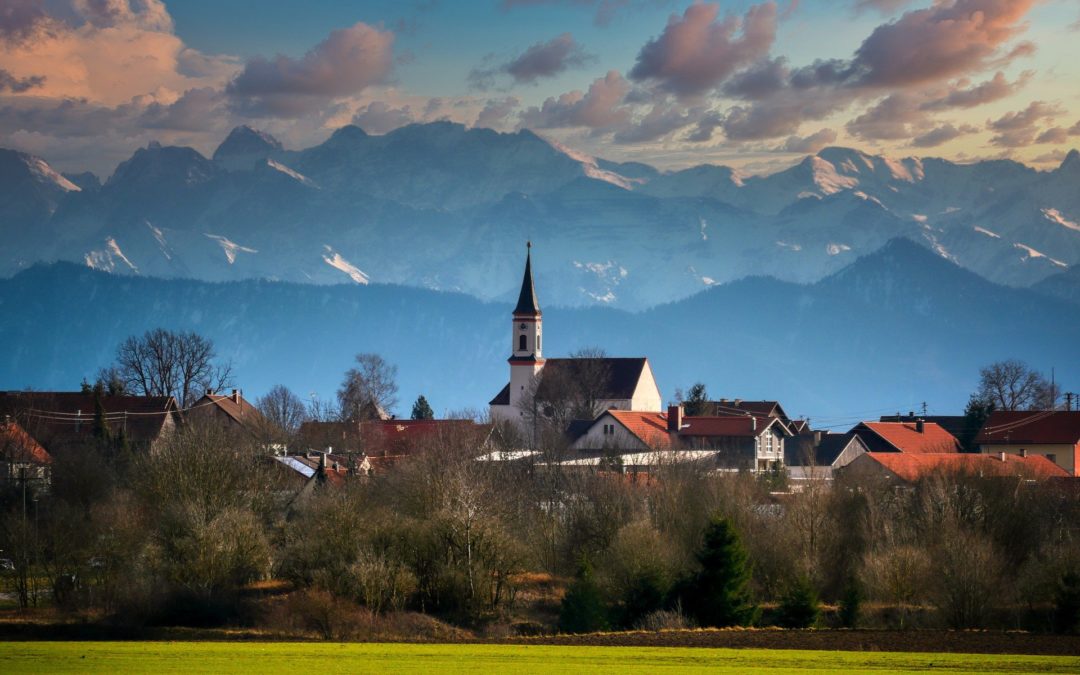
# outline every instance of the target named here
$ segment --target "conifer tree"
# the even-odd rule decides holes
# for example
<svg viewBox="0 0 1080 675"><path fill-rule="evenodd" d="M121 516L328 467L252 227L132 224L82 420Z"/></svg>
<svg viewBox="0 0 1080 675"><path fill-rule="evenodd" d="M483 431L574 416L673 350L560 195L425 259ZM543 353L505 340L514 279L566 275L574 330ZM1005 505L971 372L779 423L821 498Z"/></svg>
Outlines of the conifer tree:
<svg viewBox="0 0 1080 675"><path fill-rule="evenodd" d="M751 571L746 550L741 543L733 526L728 519L717 516L712 519L706 527L703 544L696 556L701 569L685 588L683 603L701 627L721 627L752 624L757 614L757 608L752 602L749 589Z"/></svg>
<svg viewBox="0 0 1080 675"><path fill-rule="evenodd" d="M820 604L817 594L809 580L804 577L799 577L791 586L783 597L777 612L776 621L777 625L786 628L809 628L815 625L820 614Z"/></svg>
<svg viewBox="0 0 1080 675"><path fill-rule="evenodd" d="M420 395L414 403L412 408L411 419L416 420L429 420L434 419L434 413L428 402L424 396Z"/></svg>
<svg viewBox="0 0 1080 675"><path fill-rule="evenodd" d="M587 561L582 561L574 581L570 585L562 601L558 626L560 632L569 633L585 633L601 631L608 628L607 611L600 589L593 578L592 569Z"/></svg>

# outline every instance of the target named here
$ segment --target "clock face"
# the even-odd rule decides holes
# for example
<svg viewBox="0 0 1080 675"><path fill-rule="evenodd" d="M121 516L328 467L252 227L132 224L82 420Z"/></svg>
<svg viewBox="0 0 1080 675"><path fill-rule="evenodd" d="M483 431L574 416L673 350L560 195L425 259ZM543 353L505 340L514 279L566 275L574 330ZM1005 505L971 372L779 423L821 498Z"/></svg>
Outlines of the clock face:
<svg viewBox="0 0 1080 675"><path fill-rule="evenodd" d="M521 330L525 330L526 329L526 325L525 323L521 323L519 326Z"/></svg>

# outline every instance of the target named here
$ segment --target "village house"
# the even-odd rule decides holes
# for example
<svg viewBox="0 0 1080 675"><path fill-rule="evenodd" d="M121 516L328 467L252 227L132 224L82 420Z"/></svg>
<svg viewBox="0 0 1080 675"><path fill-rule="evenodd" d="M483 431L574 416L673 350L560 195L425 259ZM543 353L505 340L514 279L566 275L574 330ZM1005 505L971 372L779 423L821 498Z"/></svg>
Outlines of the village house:
<svg viewBox="0 0 1080 675"><path fill-rule="evenodd" d="M718 469L763 472L783 467L784 442L791 434L778 418L752 416L684 416L682 406L670 406L667 413L609 410L602 413L577 436L569 447L579 455L566 461L588 464L592 457L609 457L615 455L635 455L651 452L662 452L654 460L647 461L631 458L636 465L655 466L660 463L677 462L691 459L696 462L706 460Z"/></svg>
<svg viewBox="0 0 1080 675"><path fill-rule="evenodd" d="M1073 476L1080 474L1080 411L995 411L990 415L976 437L975 442L981 453L989 454L1006 453L1019 456L1043 456Z"/></svg>
<svg viewBox="0 0 1080 675"><path fill-rule="evenodd" d="M231 395L222 395L209 391L189 408L185 414L186 420L195 423L207 423L215 425L231 433L241 433L261 441L265 440L270 428L266 420L256 407L246 400L238 389L233 389Z"/></svg>
<svg viewBox="0 0 1080 675"><path fill-rule="evenodd" d="M859 436L853 433L837 434L819 434L817 443L798 446L794 444L791 452L785 452L785 462L790 480L797 482L802 482L810 480L831 480L837 470L843 468L859 456L869 451Z"/></svg>
<svg viewBox="0 0 1080 675"><path fill-rule="evenodd" d="M25 487L34 494L47 494L51 486L51 472L53 460L49 453L17 423L8 418L0 423L0 480L5 486L20 489Z"/></svg>
<svg viewBox="0 0 1080 675"><path fill-rule="evenodd" d="M330 453L351 466L359 461L367 463L369 472L381 473L410 454L428 449L438 449L452 443L467 441L478 442L491 431L487 425L479 425L471 420L441 419L437 420L369 420L358 422L328 422L310 421L302 424L298 433L300 446L310 452Z"/></svg>
<svg viewBox="0 0 1080 675"><path fill-rule="evenodd" d="M919 419L914 422L860 422L848 432L858 436L869 452L880 453L899 452L911 454L942 453L957 453L961 449L958 439L937 424Z"/></svg>
<svg viewBox="0 0 1080 675"><path fill-rule="evenodd" d="M180 421L178 407L174 398L167 396L110 395L90 392L0 392L0 414L9 416L50 453L56 455L66 451L83 449L97 445L101 441L95 434L95 415L100 406L102 420L110 436L117 442L121 440L130 449L137 452L152 452L175 430Z"/></svg>
<svg viewBox="0 0 1080 675"><path fill-rule="evenodd" d="M1043 456L1032 455L1023 457L1004 453L991 454L957 453L922 453L870 452L859 455L839 472L845 479L861 485L868 485L878 482L909 484L933 475L1012 478L1027 480L1042 480L1067 477L1069 473Z"/></svg>
<svg viewBox="0 0 1080 675"><path fill-rule="evenodd" d="M593 403L598 410L614 409L641 412L662 412L662 402L650 364L646 358L614 358L602 357L575 359L571 358L545 359L543 355L542 313L536 296L531 269L531 243L527 255L523 280L517 303L512 313L511 332L510 380L489 403L492 422L510 422L527 433L535 416L549 414L536 402L557 399L559 392L553 390L564 385L586 383Z"/></svg>

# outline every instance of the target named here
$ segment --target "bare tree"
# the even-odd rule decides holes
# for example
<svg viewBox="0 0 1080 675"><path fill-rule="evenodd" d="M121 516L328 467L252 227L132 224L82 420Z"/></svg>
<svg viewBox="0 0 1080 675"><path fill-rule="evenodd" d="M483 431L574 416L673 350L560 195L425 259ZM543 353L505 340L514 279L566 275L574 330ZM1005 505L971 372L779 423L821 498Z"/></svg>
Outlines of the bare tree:
<svg viewBox="0 0 1080 675"><path fill-rule="evenodd" d="M1052 407L1054 397L1050 384L1042 374L1032 369L1024 362L1014 359L994 363L981 369L979 389L977 395L980 399L993 405L995 409L1011 411L1047 407Z"/></svg>
<svg viewBox="0 0 1080 675"><path fill-rule="evenodd" d="M280 384L274 386L263 396L257 400L256 406L269 423L274 425L286 434L291 435L297 432L300 425L307 417L307 410L303 402L298 396L285 386Z"/></svg>
<svg viewBox="0 0 1080 675"><path fill-rule="evenodd" d="M388 363L378 354L362 353L355 356L357 366L346 371L343 382L337 393L342 418L355 421L380 416L396 406L398 389L396 382L397 367Z"/></svg>
<svg viewBox="0 0 1080 675"><path fill-rule="evenodd" d="M212 341L193 332L176 332L158 328L150 331L140 337L130 336L119 346L116 359L115 375L123 384L125 390L137 395L154 396L172 396L184 406L191 405L202 390L220 390L230 385L232 372L230 363L216 363L216 355Z"/></svg>

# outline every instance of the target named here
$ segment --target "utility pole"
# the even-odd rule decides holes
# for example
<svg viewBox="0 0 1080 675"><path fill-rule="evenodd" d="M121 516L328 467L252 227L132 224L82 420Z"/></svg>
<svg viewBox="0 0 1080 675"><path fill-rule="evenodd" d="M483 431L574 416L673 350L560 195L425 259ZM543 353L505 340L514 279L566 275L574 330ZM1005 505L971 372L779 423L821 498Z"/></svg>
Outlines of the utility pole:
<svg viewBox="0 0 1080 675"><path fill-rule="evenodd" d="M921 405L922 411L922 416L924 419L927 415L927 412L928 408L927 404L924 400Z"/></svg>
<svg viewBox="0 0 1080 675"><path fill-rule="evenodd" d="M1073 398L1077 395L1072 392L1067 392L1064 394L1065 400L1065 411L1071 411Z"/></svg>

